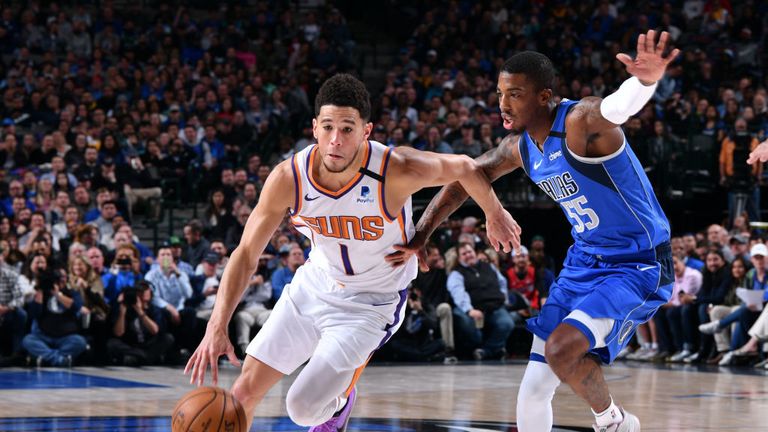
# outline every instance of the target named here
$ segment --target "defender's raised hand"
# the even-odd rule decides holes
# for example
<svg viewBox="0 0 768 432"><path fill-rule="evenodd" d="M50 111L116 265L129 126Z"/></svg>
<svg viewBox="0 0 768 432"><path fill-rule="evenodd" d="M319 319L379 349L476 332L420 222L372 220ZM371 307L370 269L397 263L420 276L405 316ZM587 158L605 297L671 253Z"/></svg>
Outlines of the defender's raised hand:
<svg viewBox="0 0 768 432"><path fill-rule="evenodd" d="M644 84L649 85L661 79L665 72L666 68L680 53L680 49L674 49L665 58L663 55L668 43L669 33L665 31L661 33L658 43L655 42L656 31L650 29L646 34L642 34L638 37L637 50L637 56L633 59L627 54L623 53L617 54L616 58L626 66L628 72L639 79Z"/></svg>

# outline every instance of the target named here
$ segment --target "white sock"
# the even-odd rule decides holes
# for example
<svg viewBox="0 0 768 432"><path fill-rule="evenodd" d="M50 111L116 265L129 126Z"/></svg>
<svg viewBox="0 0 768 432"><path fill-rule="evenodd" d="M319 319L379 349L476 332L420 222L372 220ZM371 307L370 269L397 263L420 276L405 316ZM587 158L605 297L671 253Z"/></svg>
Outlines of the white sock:
<svg viewBox="0 0 768 432"><path fill-rule="evenodd" d="M651 348L651 344L647 342L643 342L641 345L641 349L646 349L646 350Z"/></svg>
<svg viewBox="0 0 768 432"><path fill-rule="evenodd" d="M623 419L623 416L620 410L614 403L614 402L611 396L611 403L607 409L597 414L593 409L592 411L595 416L596 420L596 425L600 427L607 426L620 423Z"/></svg>
<svg viewBox="0 0 768 432"><path fill-rule="evenodd" d="M652 343L651 345L651 349L654 350L658 350L658 343Z"/></svg>

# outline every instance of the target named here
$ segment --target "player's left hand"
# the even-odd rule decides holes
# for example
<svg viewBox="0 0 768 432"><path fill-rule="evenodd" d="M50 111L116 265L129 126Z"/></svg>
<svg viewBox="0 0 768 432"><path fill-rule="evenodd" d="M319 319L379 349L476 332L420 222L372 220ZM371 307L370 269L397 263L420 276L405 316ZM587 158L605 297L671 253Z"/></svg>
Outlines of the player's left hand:
<svg viewBox="0 0 768 432"><path fill-rule="evenodd" d="M665 31L661 33L658 44L655 43L655 38L656 32L650 29L646 34L642 34L638 37L637 50L637 55L635 59L624 53L617 54L616 58L626 66L628 72L639 79L643 83L647 85L654 83L662 78L668 65L679 55L680 49L674 49L667 57L662 57L668 43L669 33Z"/></svg>
<svg viewBox="0 0 768 432"><path fill-rule="evenodd" d="M749 155L747 162L749 164L754 164L758 162L764 162L768 161L768 139L759 144Z"/></svg>
<svg viewBox="0 0 768 432"><path fill-rule="evenodd" d="M393 247L396 251L385 256L385 261L394 267L398 267L404 265L415 253L418 257L419 269L423 272L429 271L429 267L427 264L427 255L425 247L426 242L418 231L411 241L405 245L393 245Z"/></svg>
<svg viewBox="0 0 768 432"><path fill-rule="evenodd" d="M508 212L502 208L501 210L492 214L486 214L487 219L486 224L486 229L488 240L491 246L498 252L500 249L507 253L513 250L519 250L521 242L520 241L521 228Z"/></svg>

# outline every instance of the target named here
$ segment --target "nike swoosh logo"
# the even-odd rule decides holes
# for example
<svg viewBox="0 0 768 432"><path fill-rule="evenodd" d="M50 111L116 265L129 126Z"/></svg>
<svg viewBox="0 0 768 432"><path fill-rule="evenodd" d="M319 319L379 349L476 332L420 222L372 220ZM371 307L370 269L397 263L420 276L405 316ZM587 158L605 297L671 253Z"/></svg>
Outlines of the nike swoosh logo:
<svg viewBox="0 0 768 432"><path fill-rule="evenodd" d="M389 302L385 303L380 303L372 304L372 306L377 306L390 305L395 303L393 302Z"/></svg>
<svg viewBox="0 0 768 432"><path fill-rule="evenodd" d="M539 168L539 167L543 161L544 160L540 160L535 163L534 162L533 168L534 170Z"/></svg>
<svg viewBox="0 0 768 432"><path fill-rule="evenodd" d="M307 201L311 201L315 200L319 198L319 196L311 197L307 194L306 193L304 199Z"/></svg>
<svg viewBox="0 0 768 432"><path fill-rule="evenodd" d="M655 269L657 266L654 265L641 267L641 266L638 265L637 268L640 271L645 271L651 269Z"/></svg>

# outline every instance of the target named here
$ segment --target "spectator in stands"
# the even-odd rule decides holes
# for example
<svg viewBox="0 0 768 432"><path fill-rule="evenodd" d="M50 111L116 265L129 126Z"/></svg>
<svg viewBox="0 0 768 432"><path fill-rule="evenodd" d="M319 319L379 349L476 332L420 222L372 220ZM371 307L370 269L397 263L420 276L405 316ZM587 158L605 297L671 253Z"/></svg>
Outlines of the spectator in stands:
<svg viewBox="0 0 768 432"><path fill-rule="evenodd" d="M474 136L474 129L473 125L467 122L462 125L461 130L461 138L456 140L452 143L453 153L458 154L464 154L474 158L478 157L482 152L482 147L480 143Z"/></svg>
<svg viewBox="0 0 768 432"><path fill-rule="evenodd" d="M395 334L388 344L386 351L390 353L390 357L394 360L398 360L414 362L433 361L441 361L445 358L446 344L437 336L438 324L438 318L434 309L431 305L422 302L417 288L410 288L408 295L402 328Z"/></svg>
<svg viewBox="0 0 768 432"><path fill-rule="evenodd" d="M695 308L691 308L688 312L690 316L683 316L684 323L691 322L697 322L701 324L709 322L709 306L723 304L730 280L730 276L726 262L720 250L710 250L706 256L706 266L703 272L702 286L695 300ZM713 355L713 340L712 336L701 334L699 343L698 351L683 359L684 363L699 363L708 361Z"/></svg>
<svg viewBox="0 0 768 432"><path fill-rule="evenodd" d="M169 324L170 330L176 340L183 348L192 349L196 343L195 339L198 328L196 313L194 309L184 307L186 300L191 298L193 293L189 278L186 273L181 272L176 265L170 248L162 247L158 251L157 257L159 266L152 269L146 274L145 279L152 285L153 293L153 303L159 308L163 310L165 321Z"/></svg>
<svg viewBox="0 0 768 432"><path fill-rule="evenodd" d="M37 289L35 289L38 276L43 272L51 270L48 257L42 253L33 253L27 257L21 269L21 273L18 279L18 286L24 298L25 303L32 300Z"/></svg>
<svg viewBox="0 0 768 432"><path fill-rule="evenodd" d="M290 283L297 270L305 261L303 250L296 244L285 244L280 249L280 255L285 258L286 265L278 269L272 274L271 281L273 297L275 301L280 298L285 286Z"/></svg>
<svg viewBox="0 0 768 432"><path fill-rule="evenodd" d="M452 299L447 287L447 275L445 267L445 260L437 246L432 243L426 244L428 272L420 271L412 284L413 288L417 290L422 305L434 309L437 316L441 338L445 345L445 358L448 363L456 362L456 348L454 336Z"/></svg>
<svg viewBox="0 0 768 432"><path fill-rule="evenodd" d="M506 271L509 292L508 297L509 308L513 321L517 324L522 324L524 320L532 316L537 315L543 304L542 297L536 282L536 270L530 262L528 249L522 245L519 250L512 252L513 260L514 265Z"/></svg>
<svg viewBox="0 0 768 432"><path fill-rule="evenodd" d="M123 175L124 180L123 190L127 204L129 220L133 221L133 209L135 205L141 202L145 202L149 204L150 211L149 216L156 220L160 212L160 200L162 196L162 191L159 186L160 184L160 179L157 172L145 168L138 154L130 158Z"/></svg>
<svg viewBox="0 0 768 432"><path fill-rule="evenodd" d="M476 360L504 357L506 353L505 347L507 338L514 328L514 323L504 307L507 297L507 282L501 274L489 264L478 261L474 245L470 243L460 243L457 248L458 264L448 277L447 286L456 307L454 318L460 329L457 333L465 337L468 342L479 347L474 349L473 355Z"/></svg>
<svg viewBox="0 0 768 432"><path fill-rule="evenodd" d="M250 277L249 284L243 296L242 307L235 313L234 320L236 334L235 335L237 344L243 356L251 339L250 337L251 329L255 326L261 327L265 324L271 313L271 309L267 307L273 297L271 282L265 278L264 273L266 269L266 259L260 259L258 268L255 274Z"/></svg>
<svg viewBox="0 0 768 432"><path fill-rule="evenodd" d="M700 272L685 265L684 255L674 255L673 259L675 275L675 282L670 300L654 317L662 351L666 351L670 353L669 361L676 362L681 362L687 357L693 354L696 336L693 323L683 322L683 318L694 316L687 310L694 307L695 300L702 284L702 276Z"/></svg>
<svg viewBox="0 0 768 432"><path fill-rule="evenodd" d="M204 255L210 247L210 243L203 235L203 225L200 221L193 219L187 223L183 230L187 244L185 256L186 256L186 261L194 268L201 262Z"/></svg>
<svg viewBox="0 0 768 432"><path fill-rule="evenodd" d="M13 365L20 362L22 358L22 340L26 331L27 314L24 308L24 297L18 283L19 275L4 265L3 259L0 257L0 334L6 335L10 335L11 339L10 351L0 344L0 367Z"/></svg>
<svg viewBox="0 0 768 432"><path fill-rule="evenodd" d="M739 117L734 124L734 131L722 141L719 160L720 164L720 183L729 190L729 224L733 223L737 209L737 198L742 197L747 201L743 203L747 210L751 221L760 221L760 192L757 181L762 177L763 164L750 165L746 163L747 157L751 151L755 149L759 143L758 139L751 135L747 129L747 124L743 117Z"/></svg>
<svg viewBox="0 0 768 432"><path fill-rule="evenodd" d="M97 247L90 247L86 252L86 256L93 272L98 276L103 278L107 270L104 265L105 260L102 251ZM103 288L103 279L102 281L102 290Z"/></svg>
<svg viewBox="0 0 768 432"><path fill-rule="evenodd" d="M149 365L162 363L174 342L173 336L166 332L161 309L154 305L152 299L153 293L149 284L145 281L138 281L135 287L125 289L118 299L117 307L113 308L110 318L112 336L107 343L107 349L109 357L114 363L129 366Z"/></svg>
<svg viewBox="0 0 768 432"><path fill-rule="evenodd" d="M28 353L35 358L37 366L47 365L71 367L75 359L86 350L87 343L84 337L78 334L80 320L77 315L82 305L82 299L78 292L66 288L66 278L64 274L52 271L46 271L39 274L36 282L34 298L29 305L29 314L33 320L32 331L23 338L23 346Z"/></svg>
<svg viewBox="0 0 768 432"><path fill-rule="evenodd" d="M685 265L694 269L701 271L704 266L704 262L697 258L696 250L697 242L695 235L691 233L687 233L682 236L683 247L685 255L683 258Z"/></svg>
<svg viewBox="0 0 768 432"><path fill-rule="evenodd" d="M230 225L227 229L224 242L228 250L233 250L238 245L241 239L245 224L253 209L247 203L238 208L236 215L235 222ZM246 190L250 187L256 188L251 182L246 185Z"/></svg>
<svg viewBox="0 0 768 432"><path fill-rule="evenodd" d="M717 343L718 355L723 358L726 352L734 350L746 343L748 339L748 330L757 319L760 313L755 305L748 305L734 298L728 299L727 293L722 305L714 306L709 312L710 322L699 325L699 331L708 335L716 335L715 339ZM753 246L751 250L753 269L746 273L744 288L751 290L757 290L763 292L763 298L768 299L766 288L768 287L768 277L766 273L768 249L765 244L759 243Z"/></svg>
<svg viewBox="0 0 768 432"><path fill-rule="evenodd" d="M140 268L139 254L135 247L131 245L122 245L115 252L115 257L109 271L101 277L104 287L104 296L110 306L115 301L124 288L134 286L137 281L142 279Z"/></svg>
<svg viewBox="0 0 768 432"><path fill-rule="evenodd" d="M203 227L203 234L208 238L225 238L227 229L235 223L235 218L232 216L231 209L232 204L222 189L214 189L210 195L208 205L204 212Z"/></svg>
<svg viewBox="0 0 768 432"><path fill-rule="evenodd" d="M210 250L205 256L202 262L199 266L200 270L199 276L203 279L203 284L200 293L203 301L197 307L196 314L197 318L207 321L211 316L215 302L216 296L220 282L220 276L217 272L217 267L222 258L220 254L214 250Z"/></svg>
<svg viewBox="0 0 768 432"><path fill-rule="evenodd" d="M114 236L114 230L113 219L118 215L117 208L117 202L109 199L101 204L99 217L90 223L98 228L100 235L99 242L104 244L109 242L109 240Z"/></svg>

